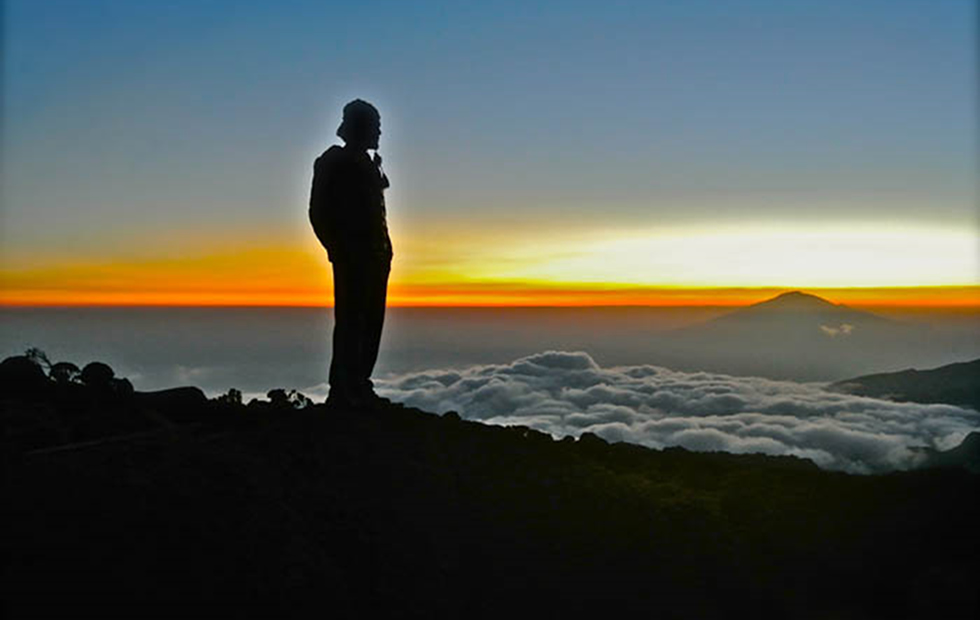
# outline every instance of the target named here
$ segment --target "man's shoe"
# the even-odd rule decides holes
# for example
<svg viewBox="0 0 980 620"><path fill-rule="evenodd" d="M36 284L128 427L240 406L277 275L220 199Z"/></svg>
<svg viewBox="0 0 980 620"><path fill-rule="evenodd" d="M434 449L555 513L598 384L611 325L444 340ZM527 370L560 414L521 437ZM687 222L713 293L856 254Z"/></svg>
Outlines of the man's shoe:
<svg viewBox="0 0 980 620"><path fill-rule="evenodd" d="M373 410L381 410L397 408L403 407L400 403L396 403L389 399L381 396L372 391L364 395L364 401L369 408Z"/></svg>
<svg viewBox="0 0 980 620"><path fill-rule="evenodd" d="M352 411L365 409L368 405L363 399L357 396L346 394L339 394L331 393L326 400L324 404L328 410L337 411Z"/></svg>

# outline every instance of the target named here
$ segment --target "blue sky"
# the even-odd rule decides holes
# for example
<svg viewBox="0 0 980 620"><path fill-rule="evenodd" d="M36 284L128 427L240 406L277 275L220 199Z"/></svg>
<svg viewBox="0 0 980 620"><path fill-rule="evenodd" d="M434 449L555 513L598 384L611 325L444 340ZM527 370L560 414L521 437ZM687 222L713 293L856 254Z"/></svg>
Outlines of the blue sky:
<svg viewBox="0 0 980 620"><path fill-rule="evenodd" d="M2 241L6 266L27 265L48 247L87 256L123 256L219 236L263 231L285 241L303 232L312 159L332 142L342 105L358 95L376 103L383 114L382 152L393 183L390 199L393 227L416 239L431 227L573 228L612 223L621 227L777 222L786 226L885 222L967 229L976 227L977 72L975 3L968 0L636 2L166 2L7 0L5 17Z"/></svg>

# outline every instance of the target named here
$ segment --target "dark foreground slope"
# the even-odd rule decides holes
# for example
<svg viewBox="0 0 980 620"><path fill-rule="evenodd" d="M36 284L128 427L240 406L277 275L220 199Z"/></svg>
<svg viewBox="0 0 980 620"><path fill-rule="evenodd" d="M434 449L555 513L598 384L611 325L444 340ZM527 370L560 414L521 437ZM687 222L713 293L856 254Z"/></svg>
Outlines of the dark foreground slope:
<svg viewBox="0 0 980 620"><path fill-rule="evenodd" d="M292 617L522 618L545 612L549 617L822 618L973 617L978 609L976 575L980 536L980 477L958 469L939 469L882 476L855 476L826 472L798 459L650 450L627 444L610 445L593 436L559 441L522 427L493 427L413 410L331 413L318 406L298 410L203 401L189 393L101 404L120 419L128 412L159 422L161 427L116 440L98 439L64 448L6 444L3 596L9 617L181 617L190 615ZM4 399L4 416L51 415L53 405L20 397Z"/></svg>

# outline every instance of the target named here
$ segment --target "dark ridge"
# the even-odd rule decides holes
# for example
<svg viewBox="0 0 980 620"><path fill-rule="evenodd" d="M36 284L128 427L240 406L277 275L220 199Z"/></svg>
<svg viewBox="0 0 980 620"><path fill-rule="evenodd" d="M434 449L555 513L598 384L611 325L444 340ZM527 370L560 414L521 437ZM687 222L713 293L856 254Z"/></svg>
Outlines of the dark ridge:
<svg viewBox="0 0 980 620"><path fill-rule="evenodd" d="M648 449L631 444L610 444L595 435L559 440L525 427L496 427L404 408L365 412L327 410L280 389L245 406L234 392L209 401L193 387L145 395L110 382L94 387L67 382L32 391L4 390L2 394L5 518L3 594L6 617L179 617L198 614L243 617L420 618L585 617L732 618L822 618L975 617L979 604L973 581L980 545L980 478L961 469L944 468L877 476L856 476L827 472L800 458Z"/></svg>
<svg viewBox="0 0 980 620"><path fill-rule="evenodd" d="M857 395L923 403L943 403L970 407L980 412L980 359L970 361L950 364L936 368L925 370L910 369L897 372L872 374L841 381L832 385L833 389Z"/></svg>
<svg viewBox="0 0 980 620"><path fill-rule="evenodd" d="M974 473L980 473L980 431L974 431L969 433L957 447L943 452L933 452L928 454L929 459L928 465L932 467L965 467Z"/></svg>

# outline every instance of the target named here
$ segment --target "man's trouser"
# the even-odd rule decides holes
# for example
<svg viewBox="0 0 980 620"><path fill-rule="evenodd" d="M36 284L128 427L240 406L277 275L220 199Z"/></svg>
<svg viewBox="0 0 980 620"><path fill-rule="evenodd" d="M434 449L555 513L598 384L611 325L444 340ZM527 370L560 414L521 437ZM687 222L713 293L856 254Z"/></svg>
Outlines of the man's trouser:
<svg viewBox="0 0 980 620"><path fill-rule="evenodd" d="M390 268L390 258L370 256L355 260L334 260L332 264L334 284L334 315L333 348L329 377L331 395L346 397L363 395L374 390L370 378L377 360L385 313L387 284Z"/></svg>

